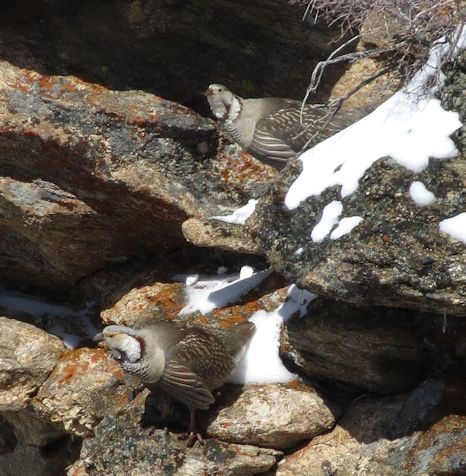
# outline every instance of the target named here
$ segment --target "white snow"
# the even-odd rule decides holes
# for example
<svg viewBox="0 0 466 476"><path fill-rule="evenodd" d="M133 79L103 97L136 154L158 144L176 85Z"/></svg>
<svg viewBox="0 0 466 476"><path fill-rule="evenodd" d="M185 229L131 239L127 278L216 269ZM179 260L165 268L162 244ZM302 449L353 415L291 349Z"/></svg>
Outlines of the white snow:
<svg viewBox="0 0 466 476"><path fill-rule="evenodd" d="M209 219L214 219L231 223L236 224L240 224L244 225L247 219L251 216L255 209L258 200L254 199L250 199L247 204L240 208L236 210L231 214L226 216L213 216Z"/></svg>
<svg viewBox="0 0 466 476"><path fill-rule="evenodd" d="M62 339L67 348L76 348L81 340L85 337L89 338L94 336L98 331L91 323L88 317L89 313L89 308L77 310L65 305L48 302L37 297L15 292L0 290L0 307L5 309L5 313L8 317L8 312L17 313L24 313L30 315L34 322L36 324L47 332ZM69 332L70 330L77 333Z"/></svg>
<svg viewBox="0 0 466 476"><path fill-rule="evenodd" d="M180 316L198 311L204 314L206 314L217 308L221 308L236 301L242 296L257 286L271 273L271 269L266 270L254 273L252 268L248 266L244 266L241 270L240 274L230 275L212 276L200 277L194 284L186 287L187 303L180 312ZM175 276L175 280L180 277Z"/></svg>
<svg viewBox="0 0 466 476"><path fill-rule="evenodd" d="M447 233L452 237L463 242L466 246L466 212L464 212L450 218L444 220L439 223L439 227L441 231Z"/></svg>
<svg viewBox="0 0 466 476"><path fill-rule="evenodd" d="M427 62L406 87L402 89L367 116L344 130L317 145L300 156L303 164L302 172L291 186L285 198L285 203L288 209L294 209L308 197L320 194L329 187L340 186L341 197L346 197L357 189L359 181L369 167L380 158L388 156L392 158L399 164L416 173L426 169L430 158L445 159L454 157L458 153L450 135L462 126L457 113L443 110L439 100L433 97L438 87L428 87L429 81L434 77L440 80L433 82L437 85L443 78L437 67L451 46L445 41L439 41L432 48ZM459 40L454 53L466 48L466 26L463 26Z"/></svg>
<svg viewBox="0 0 466 476"><path fill-rule="evenodd" d="M191 286L198 282L199 280L199 275L197 274L193 274L195 275L190 275L186 277L185 282L186 286Z"/></svg>
<svg viewBox="0 0 466 476"><path fill-rule="evenodd" d="M409 188L409 192L412 199L417 205L423 207L432 204L436 198L434 194L428 190L422 182L418 181L413 181Z"/></svg>
<svg viewBox="0 0 466 476"><path fill-rule="evenodd" d="M0 294L0 306L14 312L24 312L34 317L39 317L43 315L59 315L70 314L72 308L62 305L49 303L38 298L15 292L1 291Z"/></svg>
<svg viewBox="0 0 466 476"><path fill-rule="evenodd" d="M295 379L298 377L286 369L279 356L279 337L282 324L296 314L301 317L305 315L309 303L317 296L293 285L289 287L287 300L273 312L257 311L249 320L256 325L256 330L235 370L227 380L232 383L243 384L262 383L260 384L287 382Z"/></svg>
<svg viewBox="0 0 466 476"><path fill-rule="evenodd" d="M363 218L358 216L352 216L350 217L344 217L338 222L338 226L334 229L330 235L330 239L335 240L349 233L358 225L363 221Z"/></svg>
<svg viewBox="0 0 466 476"><path fill-rule="evenodd" d="M313 242L321 242L330 232L334 226L338 221L339 217L343 211L343 207L341 201L333 201L324 207L320 221L316 224L311 233L311 238Z"/></svg>
<svg viewBox="0 0 466 476"><path fill-rule="evenodd" d="M47 329L47 332L60 338L64 343L66 348L71 349L77 348L79 344L82 339L83 338L74 334L67 333L63 328L57 325L55 325Z"/></svg>
<svg viewBox="0 0 466 476"><path fill-rule="evenodd" d="M239 279L242 280L246 279L250 277L254 274L254 269L250 266L243 266L240 271L240 274Z"/></svg>

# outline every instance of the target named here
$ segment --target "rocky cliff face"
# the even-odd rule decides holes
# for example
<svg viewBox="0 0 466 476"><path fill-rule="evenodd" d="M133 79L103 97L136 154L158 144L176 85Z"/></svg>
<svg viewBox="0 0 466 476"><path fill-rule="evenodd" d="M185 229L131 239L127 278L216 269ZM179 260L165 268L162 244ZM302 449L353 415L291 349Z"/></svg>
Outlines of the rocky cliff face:
<svg viewBox="0 0 466 476"><path fill-rule="evenodd" d="M461 474L465 473L466 273L466 248L464 243L438 231L439 219L465 211L465 133L460 129L454 137L460 153L456 158L434 163L416 177L386 156L368 169L357 192L344 200L345 211L352 215L364 215L364 222L340 240L313 243L309 233L320 217L323 206L337 196L334 188L290 211L283 206L284 195L301 170L296 162L279 173L242 152L218 133L200 93L212 82L224 82L243 96L274 95L301 98L313 65L332 51L340 33L299 21L302 11L284 1L222 2L178 1L82 2L75 6L59 0L41 2L17 2L4 8L0 49L0 279L0 331L0 475L116 475L177 474L181 475L328 474ZM143 319L171 319L219 329L259 316L279 316L287 322L274 334L282 361L296 379L280 383L227 384L218 390L214 406L199 417L208 441L189 449L181 438L187 423L186 408L176 404L169 422L161 421L162 395L141 393L110 356L90 339L102 326L113 323L131 325ZM207 310L186 307L198 279L207 290L209 281L237 273L244 264L260 270L271 265L275 272L237 299ZM447 79L440 95L443 106L465 118L465 53L445 69ZM381 65L367 59L345 71L331 69L320 96L341 95ZM377 103L397 88L395 76L380 78L350 100L356 105ZM243 226L208 219L214 215L225 215L253 198L259 199L256 210ZM429 207L416 207L407 190L414 179L424 182L438 199ZM298 298L286 291L291 282L320 296L310 299L304 290L293 318L282 309ZM41 294L41 300L17 291Z"/></svg>

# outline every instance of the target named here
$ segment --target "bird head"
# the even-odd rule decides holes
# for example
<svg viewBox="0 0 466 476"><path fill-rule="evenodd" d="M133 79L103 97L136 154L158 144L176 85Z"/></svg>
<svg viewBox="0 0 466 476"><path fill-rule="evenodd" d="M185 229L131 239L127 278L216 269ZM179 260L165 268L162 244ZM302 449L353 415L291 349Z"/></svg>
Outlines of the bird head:
<svg viewBox="0 0 466 476"><path fill-rule="evenodd" d="M136 363L141 359L143 351L143 341L142 339L135 330L125 326L117 325L106 326L101 334L96 335L94 340L103 340L107 343L114 358L119 361L123 362Z"/></svg>
<svg viewBox="0 0 466 476"><path fill-rule="evenodd" d="M211 84L208 88L205 93L212 112L217 119L221 119L223 120L236 118L231 115L239 113L241 106L239 97L235 95L227 88L223 85L219 84Z"/></svg>

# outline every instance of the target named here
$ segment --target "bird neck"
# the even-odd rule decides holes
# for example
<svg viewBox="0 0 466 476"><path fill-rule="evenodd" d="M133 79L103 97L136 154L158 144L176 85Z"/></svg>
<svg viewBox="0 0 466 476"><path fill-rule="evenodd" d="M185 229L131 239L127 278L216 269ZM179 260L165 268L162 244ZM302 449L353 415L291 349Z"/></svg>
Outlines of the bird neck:
<svg viewBox="0 0 466 476"><path fill-rule="evenodd" d="M124 370L131 374L136 376L145 384L149 384L157 382L162 376L165 366L165 352L159 347L153 347L147 344L146 346L144 354L140 360L136 362L123 361L121 364Z"/></svg>
<svg viewBox="0 0 466 476"><path fill-rule="evenodd" d="M234 122L239 116L241 112L243 106L243 102L241 98L237 96L233 95L232 99L230 104L226 105L226 109L225 122Z"/></svg>

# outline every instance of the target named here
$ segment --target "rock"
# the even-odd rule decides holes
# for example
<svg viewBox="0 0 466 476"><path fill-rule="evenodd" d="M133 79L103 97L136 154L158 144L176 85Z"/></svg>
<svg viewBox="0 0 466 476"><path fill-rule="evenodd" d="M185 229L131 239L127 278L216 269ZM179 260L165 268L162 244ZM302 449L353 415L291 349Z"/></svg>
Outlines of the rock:
<svg viewBox="0 0 466 476"><path fill-rule="evenodd" d="M169 282L165 274L165 280L161 282L161 274L150 269L136 271L131 269L127 271L102 273L95 279L99 282L88 283L88 287L95 291L101 290L100 297L102 310L101 319L105 325L114 324L133 325L137 322L168 319L200 324L215 327L228 327L248 319L255 312L261 310L272 310L279 306L286 293L282 287L286 284L279 275L272 273L257 286L246 293L237 302L219 309L215 309L205 315L198 312L179 314L187 302L190 289L185 283L186 275L177 275L178 282ZM217 277L217 267L214 274L211 269L207 279ZM230 273L237 278L240 274ZM280 292L275 293L278 288Z"/></svg>
<svg viewBox="0 0 466 476"><path fill-rule="evenodd" d="M466 442L466 418L463 416L435 413L435 408L443 398L443 385L440 381L428 380L412 393L400 397L379 399L367 398L354 403L339 422L338 426L331 433L317 437L306 447L280 461L276 474L282 476L300 474L313 476L335 474L346 476L357 474L364 474L369 476L392 475L463 474L466 468L466 462L464 458L464 446ZM426 431L418 431L421 426Z"/></svg>
<svg viewBox="0 0 466 476"><path fill-rule="evenodd" d="M396 71L390 71L372 81L346 100L343 107L374 107L390 97L400 88L400 79ZM384 65L377 61L371 58L365 58L350 64L346 71L338 80L333 87L331 93L331 99L337 99L345 96L350 91L354 89L371 75L376 75L384 69Z"/></svg>
<svg viewBox="0 0 466 476"><path fill-rule="evenodd" d="M221 213L225 206L232 208L243 205L252 182L256 182L267 167L258 163L254 171L242 177L224 177L217 155L217 134L212 122L181 106L143 92L110 91L72 77L44 76L29 70L23 70L3 62L0 66L0 164L4 176L0 178L0 221L4 230L0 242L0 277L11 286L32 286L47 290L68 290L82 278L100 269L146 255L161 255L187 245L181 232L181 224L190 216L209 216Z"/></svg>
<svg viewBox="0 0 466 476"><path fill-rule="evenodd" d="M38 476L63 475L64 467L76 458L76 445L63 430L60 426L53 423L45 416L33 409L30 402L53 370L65 349L61 340L30 324L0 316L0 474L7 476L25 476L33 474Z"/></svg>
<svg viewBox="0 0 466 476"><path fill-rule="evenodd" d="M229 86L243 96L283 95L286 90L288 97L300 98L307 85L312 64L328 55L341 41L339 28L332 31L323 27L310 27L301 22L302 12L279 0L256 0L246 3L236 0L192 0L188 4L176 2L148 2L116 0L110 6L87 2L72 6L61 0L35 1L28 2L26 10L23 4L9 4L5 9L2 21L3 41L0 45L0 57L16 65L46 74L75 75L116 90L145 90L178 102L204 102L201 94L211 82L228 82ZM330 83L340 70L332 71ZM55 37L55 42L49 42L51 31ZM114 58L118 50L118 61Z"/></svg>
<svg viewBox="0 0 466 476"><path fill-rule="evenodd" d="M322 195L309 198L295 210L289 211L282 208L285 194L297 174L297 170L291 166L279 176L266 200L260 200L247 224L262 252L267 255L272 266L299 285L320 295L364 306L400 307L435 313L466 316L466 253L464 244L439 231L439 221L457 214L465 200L463 178L466 172L464 159L460 157L453 160L432 162L428 169L415 176L389 159L379 160L367 171L355 193L342 200L346 216L363 216L365 220L348 235L337 240L326 240L320 243L313 243L308 233L320 219L323 207L334 199L341 199L334 188L325 191ZM428 207L418 207L412 200L408 191L413 180L420 180L438 199ZM301 247L303 252L298 255L292 253Z"/></svg>
<svg viewBox="0 0 466 476"><path fill-rule="evenodd" d="M222 389L222 398L217 402L216 407L215 417L209 425L207 430L209 435L222 441L245 444L249 444L280 449L287 449L301 441L313 438L332 428L335 422L336 410L331 411L324 401L310 388L296 382L294 386L274 384L268 385L248 385L241 389L230 386Z"/></svg>
<svg viewBox="0 0 466 476"><path fill-rule="evenodd" d="M266 254L272 266L302 287L329 298L350 302L360 306L376 306L398 307L451 315L466 316L466 249L464 244L439 230L439 222L463 211L466 199L464 183L466 168L464 157L464 140L457 133L460 156L449 160L431 160L429 167L418 173L412 173L389 158L376 161L359 181L359 186L353 194L342 198L337 187L331 187L319 195L310 197L293 210L286 210L283 203L285 195L300 171L299 163L290 166L278 176L268 192L258 203L254 213L247 222L245 234L252 234L262 253ZM323 208L333 200L341 200L346 216L360 216L364 219L349 235L316 243L311 240L309 234L321 217ZM458 65L450 71L445 92L439 92L446 106L456 106L458 101L454 98L464 84L464 75ZM421 181L436 197L434 203L424 207L417 206L408 192L413 181ZM458 109L462 122L466 120L464 107ZM302 252L298 255L292 253L301 248Z"/></svg>
<svg viewBox="0 0 466 476"><path fill-rule="evenodd" d="M232 225L219 222L212 226L195 218L184 225L185 233L189 240L203 246L216 246L231 250L238 247L242 252L265 255L275 270L284 274L286 279L322 296L366 307L379 306L403 308L449 315L466 316L466 250L464 243L440 231L439 222L462 212L466 201L464 182L466 171L464 156L465 135L461 130L454 135L460 152L458 157L448 160L431 160L428 168L415 174L386 157L376 161L360 179L358 189L351 195L341 198L338 187L329 188L319 195L309 197L294 210L285 209L284 200L287 192L301 171L300 161L295 161L279 174L259 200L254 212L244 225ZM311 240L310 233L321 218L323 208L333 200L341 201L345 216L363 217L363 221L348 235L316 243ZM465 111L461 104L464 82L460 56L457 66L449 72L445 88L439 93L445 106L457 109L463 122L466 120ZM413 181L420 181L436 196L435 201L428 206L420 207L412 200L409 190ZM246 238L242 241L236 238L242 235ZM196 236L196 230L200 230L200 236Z"/></svg>
<svg viewBox="0 0 466 476"><path fill-rule="evenodd" d="M91 349L83 348L65 352L47 380L42 386L32 403L33 408L39 413L46 416L49 420L61 426L68 432L80 437L91 435L94 428L104 416L114 413L126 404L130 397L129 388L124 385L124 373L120 366L103 349Z"/></svg>
<svg viewBox="0 0 466 476"><path fill-rule="evenodd" d="M182 226L184 236L188 242L200 247L215 247L229 251L239 252L249 254L259 254L259 249L255 244L253 239L247 232L244 227L215 220L204 220L192 218L185 221Z"/></svg>
<svg viewBox="0 0 466 476"><path fill-rule="evenodd" d="M65 349L61 340L32 325L0 316L0 411L13 410L24 408L47 378Z"/></svg>
<svg viewBox="0 0 466 476"><path fill-rule="evenodd" d="M337 383L346 386L385 394L399 392L410 387L419 382L429 367L430 362L427 351L424 346L424 337L418 324L422 316L427 321L434 316L417 314L405 310L382 308L363 309L353 305L324 299L317 299L311 303L306 317L291 319L286 323L282 332L280 350L282 358L296 366L300 373L320 381Z"/></svg>
<svg viewBox="0 0 466 476"><path fill-rule="evenodd" d="M127 294L123 294L120 299L113 303L109 300L103 303L104 309L101 313L102 320L105 324L116 323L131 326L143 315L149 314L158 318L171 320L175 318L183 307L184 291L184 287L182 283L165 283L155 282L155 283L133 288ZM105 309L105 305L110 306Z"/></svg>
<svg viewBox="0 0 466 476"><path fill-rule="evenodd" d="M445 109L458 111L464 124L466 120L466 51L456 57L454 62L450 65L446 72L446 77L444 86L439 95L442 102L442 105ZM466 146L466 128L462 127L455 135L455 139L459 149L463 151L463 155L465 154Z"/></svg>
<svg viewBox="0 0 466 476"><path fill-rule="evenodd" d="M71 77L47 77L31 71L18 69L4 62L0 66L0 108L2 115L0 126L0 163L4 176L0 181L1 222L5 230L0 241L0 273L8 276L9 284L31 284L46 289L67 289L82 277L112 263L121 262L134 255L172 249L184 242L179 226L187 217L209 206L201 204L203 194L210 195L208 181L194 179L193 170L204 170L201 175L211 167L209 160L215 153L215 131L211 123L185 108L142 92L113 92ZM200 153L198 144L205 144L205 150Z"/></svg>
<svg viewBox="0 0 466 476"><path fill-rule="evenodd" d="M192 448L187 448L186 443L173 434L162 430L150 430L141 428L139 423L143 409L142 399L138 398L119 415L106 417L96 429L94 438L88 438L84 440L80 458L68 471L68 476L115 475L131 474L133 476L141 476L149 474L175 474L180 475L217 474L236 476L251 475L267 471L273 466L282 453L271 449L263 449L247 445L226 444L209 438L204 445L196 445Z"/></svg>
<svg viewBox="0 0 466 476"><path fill-rule="evenodd" d="M285 95L300 99L310 65L335 48L331 41L340 34L323 28L310 28L299 21L299 12L285 2L256 0L245 5L239 2L193 0L187 5L119 0L110 6L96 6L91 2L72 8L60 0L9 6L1 21L5 37L0 44L0 166L0 222L3 232L0 241L0 281L9 286L54 291L69 291L86 276L133 259L164 254L188 245L179 228L186 219L206 217L241 206L264 189L261 183L274 177L275 172L246 154L220 140L213 122L163 97L196 107L203 115L209 110L203 92L211 81L225 81L242 96ZM239 47L233 31L242 31L243 46ZM105 52L119 50L118 62ZM275 48L271 40L280 41L280 49ZM338 73L335 69L330 76L330 84ZM56 42L47 41L52 31ZM81 36L85 26L86 42ZM264 79L265 64L269 72Z"/></svg>
<svg viewBox="0 0 466 476"><path fill-rule="evenodd" d="M9 411L0 413L0 471L3 476L61 476L64 472L66 466L75 460L79 453L80 444L79 440L74 440L59 427L36 413L30 406L18 411Z"/></svg>

